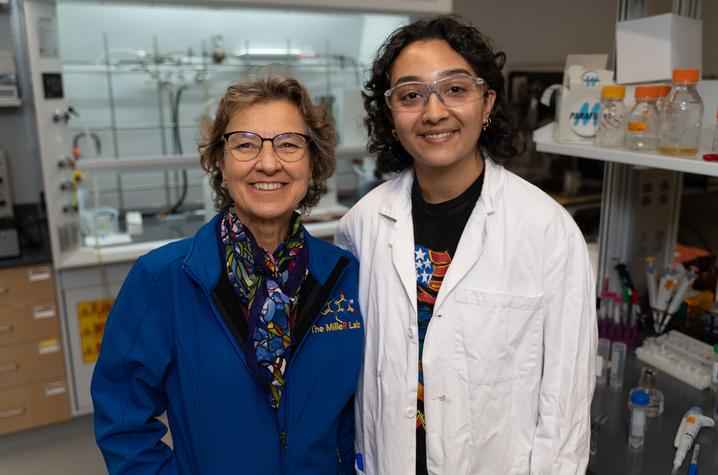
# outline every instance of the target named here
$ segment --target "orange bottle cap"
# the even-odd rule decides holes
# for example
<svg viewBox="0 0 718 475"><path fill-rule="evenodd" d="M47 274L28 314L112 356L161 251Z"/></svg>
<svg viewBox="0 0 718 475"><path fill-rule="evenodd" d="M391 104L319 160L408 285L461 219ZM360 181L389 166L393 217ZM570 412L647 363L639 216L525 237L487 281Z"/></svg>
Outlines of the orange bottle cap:
<svg viewBox="0 0 718 475"><path fill-rule="evenodd" d="M673 71L672 79L674 83L680 83L684 82L689 83L699 83L699 69L677 69Z"/></svg>
<svg viewBox="0 0 718 475"><path fill-rule="evenodd" d="M655 98L658 96L658 86L639 86L635 88L634 96L636 99Z"/></svg>
<svg viewBox="0 0 718 475"><path fill-rule="evenodd" d="M625 96L625 86L610 85L608 86L604 86L602 90L602 97L606 98L619 99L623 99Z"/></svg>
<svg viewBox="0 0 718 475"><path fill-rule="evenodd" d="M669 93L671 89L671 86L663 85L659 86L657 86L658 90L658 97L666 97Z"/></svg>

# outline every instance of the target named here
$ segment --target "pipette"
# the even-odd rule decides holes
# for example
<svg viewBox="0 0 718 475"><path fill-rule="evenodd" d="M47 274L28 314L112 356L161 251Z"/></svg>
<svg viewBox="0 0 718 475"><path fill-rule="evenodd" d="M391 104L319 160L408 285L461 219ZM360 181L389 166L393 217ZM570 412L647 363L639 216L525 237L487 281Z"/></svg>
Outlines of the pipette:
<svg viewBox="0 0 718 475"><path fill-rule="evenodd" d="M703 415L703 411L698 407L694 406L685 414L678 429L674 442L676 448L676 452L673 463L672 475L676 475L693 443L693 442L701 427L713 427L714 423L713 419Z"/></svg>

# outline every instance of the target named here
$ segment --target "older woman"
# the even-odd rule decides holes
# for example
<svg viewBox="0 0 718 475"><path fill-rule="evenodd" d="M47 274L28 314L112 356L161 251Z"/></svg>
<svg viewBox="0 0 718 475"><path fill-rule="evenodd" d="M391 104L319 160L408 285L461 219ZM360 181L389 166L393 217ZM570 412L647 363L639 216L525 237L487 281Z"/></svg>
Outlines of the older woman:
<svg viewBox="0 0 718 475"><path fill-rule="evenodd" d="M399 172L398 177L371 192L341 220L336 241L360 258L360 299L367 325L365 362L358 395L357 456L368 474L585 474L588 457L591 400L594 384L596 332L593 279L583 235L565 210L540 190L504 169L499 163L515 154L516 125L508 112L501 69L504 59L474 27L455 17L446 16L414 22L393 32L377 55L366 88L365 102L370 150L376 153L379 170Z"/></svg>
<svg viewBox="0 0 718 475"><path fill-rule="evenodd" d="M218 107L216 118L200 148L202 165L210 176L220 212L193 237L164 246L140 258L129 273L110 315L92 383L96 436L110 473L255 474L353 473L353 398L363 350L363 326L356 299L358 266L351 255L306 233L296 209L316 204L334 167L333 127L313 108L306 90L293 79L267 78L230 86ZM156 417L167 411L174 448L160 441L167 429Z"/></svg>

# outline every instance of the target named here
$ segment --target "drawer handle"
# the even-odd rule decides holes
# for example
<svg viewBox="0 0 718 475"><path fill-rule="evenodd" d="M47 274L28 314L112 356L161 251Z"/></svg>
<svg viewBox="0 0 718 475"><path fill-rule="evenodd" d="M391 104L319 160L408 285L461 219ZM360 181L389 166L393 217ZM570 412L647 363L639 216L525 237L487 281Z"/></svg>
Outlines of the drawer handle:
<svg viewBox="0 0 718 475"><path fill-rule="evenodd" d="M48 268L39 268L37 269L32 269L28 270L28 278L30 282L34 282L39 281L46 280L50 279L51 275Z"/></svg>
<svg viewBox="0 0 718 475"><path fill-rule="evenodd" d="M26 412L25 407L21 408L0 412L0 418L6 418L18 416L22 415Z"/></svg>
<svg viewBox="0 0 718 475"><path fill-rule="evenodd" d="M49 306L41 306L33 307L33 317L36 319L40 319L51 318L56 316L55 307L47 305Z"/></svg>
<svg viewBox="0 0 718 475"><path fill-rule="evenodd" d="M12 364L0 367L0 374L4 374L13 372L19 370L19 365L17 364Z"/></svg>
<svg viewBox="0 0 718 475"><path fill-rule="evenodd" d="M8 333L13 331L14 330L14 326L10 325L5 325L7 326L0 326L0 333Z"/></svg>
<svg viewBox="0 0 718 475"><path fill-rule="evenodd" d="M10 289L7 287L0 287L0 295L3 295L8 293Z"/></svg>

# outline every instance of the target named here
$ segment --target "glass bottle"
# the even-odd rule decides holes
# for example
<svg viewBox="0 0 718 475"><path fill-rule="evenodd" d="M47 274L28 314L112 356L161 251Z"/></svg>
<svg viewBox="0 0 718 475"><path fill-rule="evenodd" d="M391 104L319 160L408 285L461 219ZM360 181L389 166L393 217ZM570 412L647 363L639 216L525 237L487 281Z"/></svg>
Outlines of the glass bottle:
<svg viewBox="0 0 718 475"><path fill-rule="evenodd" d="M629 450L636 451L643 451L646 428L646 407L648 406L650 398L646 392L641 390L636 390L631 393L630 400L630 412L629 433L628 442Z"/></svg>
<svg viewBox="0 0 718 475"><path fill-rule="evenodd" d="M636 391L644 391L649 395L650 399L648 406L646 408L646 413L647 417L657 417L663 415L664 405L664 395L660 390L656 388L656 377L657 373L654 367L644 366L642 369L640 379L637 387L631 390L630 394Z"/></svg>
<svg viewBox="0 0 718 475"><path fill-rule="evenodd" d="M626 108L623 101L625 94L625 86L620 86L613 85L609 86L604 86L602 90L601 113L596 135L596 145L604 147L621 147L624 141L623 122L626 112Z"/></svg>
<svg viewBox="0 0 718 475"><path fill-rule="evenodd" d="M665 106L661 115L661 122L658 143L658 151L663 154L685 156L692 156L697 154L700 146L704 108L702 100L696 89L699 79L699 70L695 69L673 70L673 87L666 100Z"/></svg>
<svg viewBox="0 0 718 475"><path fill-rule="evenodd" d="M658 90L658 94L656 102L656 106L659 113L659 118L664 108L666 99L671 90L671 86L663 85L659 85L661 86L657 86Z"/></svg>
<svg viewBox="0 0 718 475"><path fill-rule="evenodd" d="M656 147L659 122L658 112L656 106L656 100L658 91L656 86L640 86L635 88L635 98L636 102L629 115L626 127L626 136L625 143L627 148L632 150L641 151L654 150Z"/></svg>

